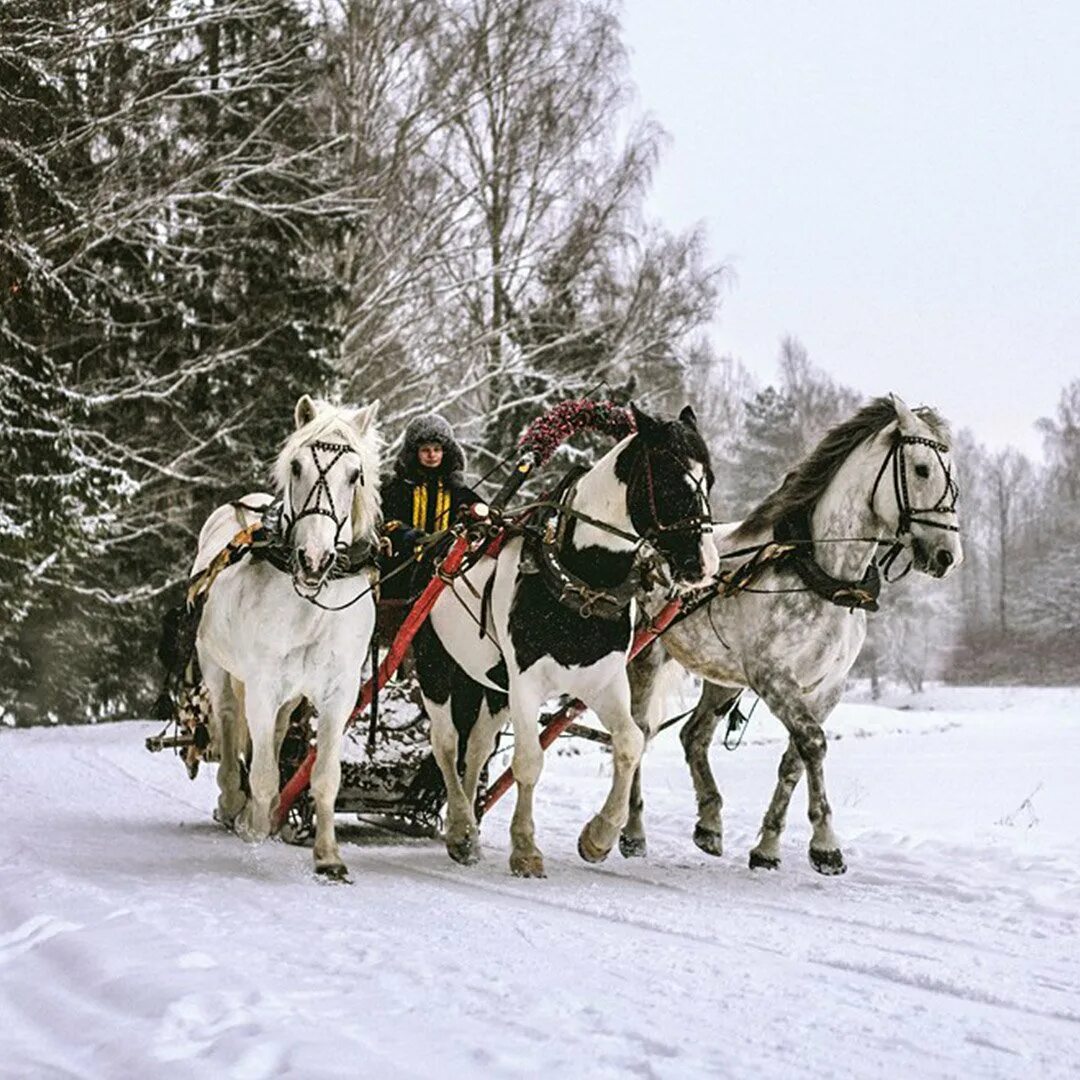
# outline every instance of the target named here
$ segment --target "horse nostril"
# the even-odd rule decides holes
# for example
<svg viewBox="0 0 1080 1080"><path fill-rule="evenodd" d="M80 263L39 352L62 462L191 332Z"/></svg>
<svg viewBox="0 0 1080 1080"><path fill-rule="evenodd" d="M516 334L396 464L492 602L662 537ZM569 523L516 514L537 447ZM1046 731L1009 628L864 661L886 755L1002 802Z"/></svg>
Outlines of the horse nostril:
<svg viewBox="0 0 1080 1080"><path fill-rule="evenodd" d="M301 549L297 551L297 560L300 570L306 574L310 574L310 569L305 551Z"/></svg>
<svg viewBox="0 0 1080 1080"><path fill-rule="evenodd" d="M942 570L947 569L954 561L952 553L946 549L941 549L937 552L936 559L939 566Z"/></svg>

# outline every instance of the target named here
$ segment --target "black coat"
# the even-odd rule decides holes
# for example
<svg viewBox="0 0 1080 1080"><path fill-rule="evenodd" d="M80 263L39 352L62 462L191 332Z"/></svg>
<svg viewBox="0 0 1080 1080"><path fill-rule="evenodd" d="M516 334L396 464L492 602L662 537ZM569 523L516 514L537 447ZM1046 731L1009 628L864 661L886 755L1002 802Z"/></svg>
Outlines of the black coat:
<svg viewBox="0 0 1080 1080"><path fill-rule="evenodd" d="M480 500L464 479L465 454L454 438L449 424L437 414L415 418L406 429L403 445L394 466L394 473L383 482L381 490L384 533L390 540L394 553L383 560L382 570L385 577L415 557L418 542L427 534L441 532L456 523L464 509ZM415 574L403 570L385 582L382 595L393 598L410 596L418 592L430 575L430 560L425 560ZM443 461L438 469L426 469L419 464L418 451L421 445L434 442L443 446Z"/></svg>

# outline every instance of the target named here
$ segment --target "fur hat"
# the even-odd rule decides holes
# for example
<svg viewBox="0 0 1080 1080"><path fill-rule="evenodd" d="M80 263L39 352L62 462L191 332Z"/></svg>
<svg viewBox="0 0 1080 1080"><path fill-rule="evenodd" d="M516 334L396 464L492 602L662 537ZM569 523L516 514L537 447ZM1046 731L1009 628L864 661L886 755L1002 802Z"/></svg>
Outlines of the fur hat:
<svg viewBox="0 0 1080 1080"><path fill-rule="evenodd" d="M455 439L452 427L446 419L435 412L414 418L406 427L403 444L393 468L396 475L416 479L422 474L418 459L419 446L429 443L437 443L442 446L444 454L440 472L452 482L464 484L465 455L462 447Z"/></svg>

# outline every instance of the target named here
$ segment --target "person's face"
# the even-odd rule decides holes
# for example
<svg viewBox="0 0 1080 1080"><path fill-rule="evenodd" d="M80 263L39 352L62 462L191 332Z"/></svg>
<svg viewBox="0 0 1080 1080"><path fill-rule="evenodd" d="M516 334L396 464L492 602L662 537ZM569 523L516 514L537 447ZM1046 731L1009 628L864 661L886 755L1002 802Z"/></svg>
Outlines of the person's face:
<svg viewBox="0 0 1080 1080"><path fill-rule="evenodd" d="M438 443L424 443L419 447L418 454L418 458L421 465L425 468L433 469L437 468L441 465L443 457L443 447Z"/></svg>

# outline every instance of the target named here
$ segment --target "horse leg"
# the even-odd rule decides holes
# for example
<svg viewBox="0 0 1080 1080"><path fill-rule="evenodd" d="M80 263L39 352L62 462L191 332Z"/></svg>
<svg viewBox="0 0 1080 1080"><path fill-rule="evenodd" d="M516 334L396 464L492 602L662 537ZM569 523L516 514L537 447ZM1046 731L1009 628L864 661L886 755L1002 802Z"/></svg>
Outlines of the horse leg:
<svg viewBox="0 0 1080 1080"><path fill-rule="evenodd" d="M279 772L275 752L275 729L278 710L276 704L268 695L253 690L248 685L245 695L244 707L252 751L249 775L250 797L236 821L237 832L245 841L254 842L265 840L272 831L272 816L279 790Z"/></svg>
<svg viewBox="0 0 1080 1080"><path fill-rule="evenodd" d="M640 764L646 738L632 715L630 687L626 678L616 678L588 702L611 734L613 769L612 785L603 807L586 825L579 836L578 852L587 862L601 862L607 857L628 820L631 788Z"/></svg>
<svg viewBox="0 0 1080 1080"><path fill-rule="evenodd" d="M303 699L299 698L294 698L282 705L278 711L275 724L274 743L274 752L275 760L280 762L281 748L288 730L291 717L296 708Z"/></svg>
<svg viewBox="0 0 1080 1080"><path fill-rule="evenodd" d="M212 722L217 728L217 741L219 752L217 779L219 795L214 818L227 828L232 829L248 798L242 789L240 760L243 713L241 697L243 692L243 685L234 681L224 669L208 660L204 660L201 665L203 679L210 697Z"/></svg>
<svg viewBox="0 0 1080 1080"><path fill-rule="evenodd" d="M804 701L795 680L789 676L774 674L761 680L766 693L762 694L773 713L787 728L791 742L806 771L808 787L809 819L813 828L808 857L815 869L826 875L843 874L846 869L840 848L832 828L832 814L825 789L824 769L827 741L820 722ZM778 809L785 808L791 792L780 791L789 785L793 789L799 778L790 762L786 771L793 779L785 780L785 763L781 762L781 777L774 800ZM773 833L778 837L784 821L769 818L767 813L762 830L763 841Z"/></svg>
<svg viewBox="0 0 1080 1080"><path fill-rule="evenodd" d="M465 769L463 784L465 795L471 805L475 807L479 779L482 771L495 749L496 736L509 719L506 699L505 695L488 691L475 726L470 734L466 748Z"/></svg>
<svg viewBox="0 0 1080 1080"><path fill-rule="evenodd" d="M643 812L644 808L641 781L642 762L634 772L630 790L627 822L619 837L619 848L621 855L625 858L645 857L647 853L647 841L643 821Z"/></svg>
<svg viewBox="0 0 1080 1080"><path fill-rule="evenodd" d="M789 740L788 746L781 759L778 771L778 782L762 824L759 842L750 852L750 868L776 869L780 864L779 840L785 826L786 816L792 794L804 772L804 764L793 740Z"/></svg>
<svg viewBox="0 0 1080 1080"><path fill-rule="evenodd" d="M514 749L511 767L516 785L516 801L510 828L511 842L510 869L515 876L528 877L546 877L543 855L536 845L533 806L535 788L543 768L543 752L539 738L538 714L542 701L535 693L523 692L516 678L510 687L510 705L514 739Z"/></svg>
<svg viewBox="0 0 1080 1080"><path fill-rule="evenodd" d="M441 771L447 794L447 821L444 836L447 852L454 861L468 866L479 859L479 841L473 806L464 789L457 769L459 740L458 732L453 722L451 711L452 699L441 705L424 696L424 705L430 720L430 739L434 755Z"/></svg>
<svg viewBox="0 0 1080 1080"><path fill-rule="evenodd" d="M316 873L338 881L347 880L347 867L343 860L336 840L335 819L335 805L340 785L341 771L341 746L346 722L355 696L355 691L351 697L346 694L339 695L321 704L316 728L317 754L311 778L311 788L316 814L316 832L313 854Z"/></svg>
<svg viewBox="0 0 1080 1080"><path fill-rule="evenodd" d="M645 734L646 747L652 734L660 672L668 660L659 642L655 642L627 666L627 673L630 686L633 715ZM647 841L643 819L644 808L641 777L642 764L640 763L633 776L630 790L627 822L619 836L619 850L624 858L644 857L647 852Z"/></svg>
<svg viewBox="0 0 1080 1080"><path fill-rule="evenodd" d="M458 863L471 864L479 859L479 837L474 808L463 787L458 769L459 751L462 734L467 745L483 699L483 688L467 676L443 645L430 623L423 623L413 641L413 652L425 710L430 720L429 737L435 759L443 779L447 800L446 823L444 839L449 856Z"/></svg>
<svg viewBox="0 0 1080 1080"><path fill-rule="evenodd" d="M722 796L716 783L709 759L709 750L719 721L725 716L739 696L739 692L704 681L700 698L691 716L680 731L680 739L695 791L698 809L698 817L693 836L694 843L701 851L714 856L721 856L723 852Z"/></svg>

